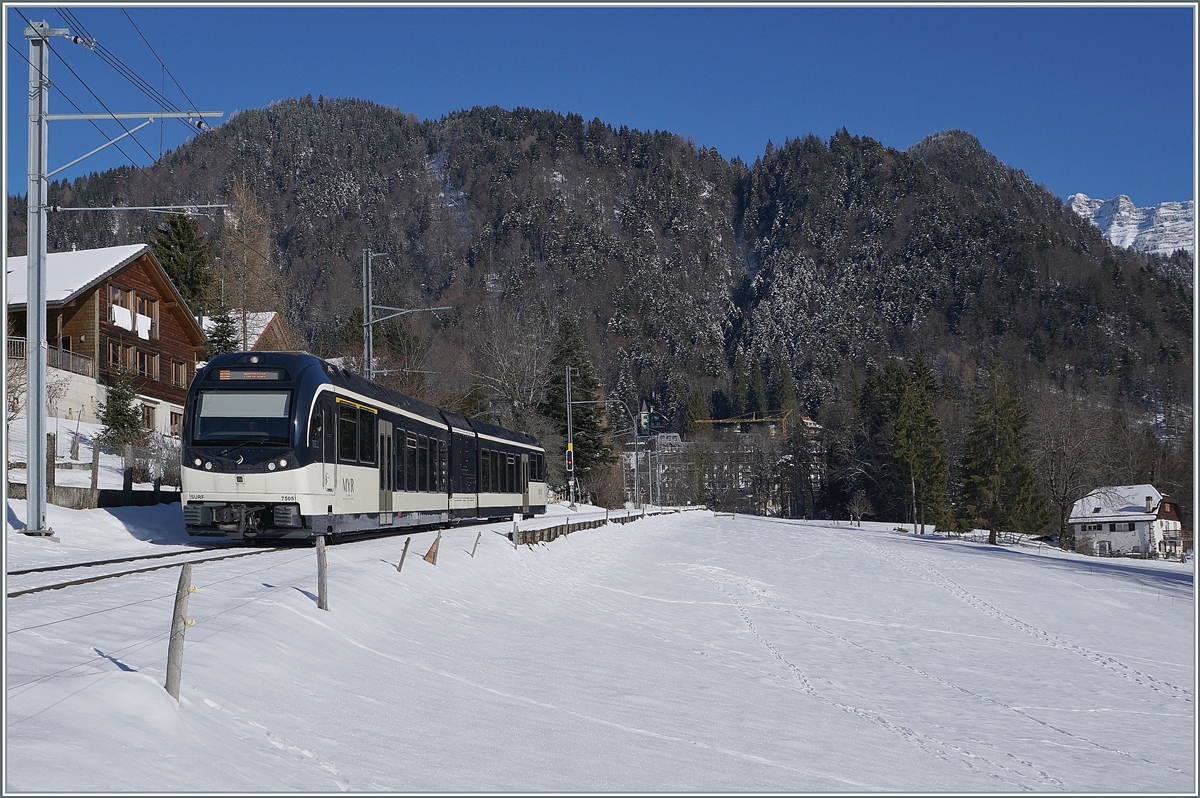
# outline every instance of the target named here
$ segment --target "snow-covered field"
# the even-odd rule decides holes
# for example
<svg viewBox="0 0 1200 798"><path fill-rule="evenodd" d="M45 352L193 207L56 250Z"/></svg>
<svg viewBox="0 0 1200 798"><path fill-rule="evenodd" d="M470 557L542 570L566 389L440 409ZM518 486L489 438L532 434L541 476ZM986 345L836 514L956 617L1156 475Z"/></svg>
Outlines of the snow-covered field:
<svg viewBox="0 0 1200 798"><path fill-rule="evenodd" d="M57 485L73 487L90 487L93 440L103 429L103 425L55 418L48 418L48 432L56 434L56 461L55 480ZM98 487L104 489L120 489L122 485L123 460L120 454L101 453L99 460ZM27 458L27 430L25 416L19 416L9 425L7 442L8 450L7 458L10 463L24 463ZM26 468L13 468L8 471L9 482L27 484ZM72 442L78 436L77 459L71 458ZM138 490L151 488L148 483L137 483L134 487Z"/></svg>
<svg viewBox="0 0 1200 798"><path fill-rule="evenodd" d="M1195 616L1193 564L1093 558L894 532L890 526L781 521L694 511L573 533L552 543L516 549L502 536L512 523L445 531L436 567L422 560L436 533L415 534L402 574L395 571L403 539L382 539L329 548L329 612L316 609L315 551L302 548L195 566L180 703L163 690L168 633L178 572L175 568L6 600L6 791L724 791L1195 792ZM49 507L59 544L13 531L25 503L13 500L8 509L7 568L187 544L177 505L75 512Z"/></svg>

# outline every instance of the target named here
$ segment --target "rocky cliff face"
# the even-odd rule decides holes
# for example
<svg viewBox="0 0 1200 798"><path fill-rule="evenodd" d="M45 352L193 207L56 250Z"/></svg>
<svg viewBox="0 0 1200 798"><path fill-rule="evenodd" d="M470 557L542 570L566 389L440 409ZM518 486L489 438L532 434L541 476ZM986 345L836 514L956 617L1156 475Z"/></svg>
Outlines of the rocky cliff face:
<svg viewBox="0 0 1200 798"><path fill-rule="evenodd" d="M1067 198L1067 205L1079 215L1095 224L1113 244L1143 252L1168 256L1181 249L1194 255L1195 245L1194 201L1166 202L1138 209L1125 194L1106 200L1093 199L1082 193L1076 193Z"/></svg>

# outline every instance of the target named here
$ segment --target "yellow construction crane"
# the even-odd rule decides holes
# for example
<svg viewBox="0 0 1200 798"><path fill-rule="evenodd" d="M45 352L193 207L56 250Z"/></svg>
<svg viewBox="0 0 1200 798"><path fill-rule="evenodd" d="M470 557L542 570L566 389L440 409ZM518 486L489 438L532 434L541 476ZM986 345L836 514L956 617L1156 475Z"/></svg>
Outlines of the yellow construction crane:
<svg viewBox="0 0 1200 798"><path fill-rule="evenodd" d="M695 424L710 424L714 426L723 425L738 425L748 423L757 424L770 423L777 423L781 425L782 435L787 437L787 424L790 416L791 410L764 413L752 412L725 419L696 419Z"/></svg>

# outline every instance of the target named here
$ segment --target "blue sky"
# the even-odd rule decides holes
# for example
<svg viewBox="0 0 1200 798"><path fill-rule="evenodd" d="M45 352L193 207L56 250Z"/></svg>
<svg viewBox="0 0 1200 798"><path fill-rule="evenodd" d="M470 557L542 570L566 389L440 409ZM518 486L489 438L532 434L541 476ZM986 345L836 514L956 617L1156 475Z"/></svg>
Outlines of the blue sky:
<svg viewBox="0 0 1200 798"><path fill-rule="evenodd" d="M543 108L634 128L668 130L751 163L772 142L813 134L827 140L840 127L900 150L939 130L958 128L976 135L987 150L1063 198L1076 191L1106 199L1124 192L1139 205L1194 198L1194 13L1192 7L1126 8L661 8L153 7L131 4L125 9L197 108L230 112L305 94L363 98L429 118L477 105ZM53 42L51 112L103 111L150 111L157 106L91 51L60 38ZM23 18L66 25L54 7L6 5L7 191L25 194L27 55ZM67 8L108 51L183 108L190 105L120 8L80 5ZM54 169L104 143L101 133L85 121L51 122L50 167ZM189 135L183 124L169 121L136 134L141 146L124 143L122 149L142 166ZM130 161L110 147L62 176L109 169ZM101 124L111 137L122 131L112 122Z"/></svg>

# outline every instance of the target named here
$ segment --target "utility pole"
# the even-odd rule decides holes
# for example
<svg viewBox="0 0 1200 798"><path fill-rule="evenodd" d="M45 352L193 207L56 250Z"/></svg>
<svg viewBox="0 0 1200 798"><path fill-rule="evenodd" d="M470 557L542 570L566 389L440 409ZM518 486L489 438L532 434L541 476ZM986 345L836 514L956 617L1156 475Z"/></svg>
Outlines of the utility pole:
<svg viewBox="0 0 1200 798"><path fill-rule="evenodd" d="M377 374L391 373L391 370L375 370L373 363L373 325L406 314L418 312L431 312L451 310L450 306L404 309L373 305L372 264L373 257L386 256L386 253L373 253L364 248L363 253L363 321L364 334L363 375L372 381ZM392 311L391 313L378 319L374 319L374 310Z"/></svg>
<svg viewBox="0 0 1200 798"><path fill-rule="evenodd" d="M242 339L242 351L247 351L249 347L248 342L248 328L246 286L246 278L249 270L248 263L248 247L246 225L246 219L242 218L241 228L243 248L240 279L241 295Z"/></svg>
<svg viewBox="0 0 1200 798"><path fill-rule="evenodd" d="M372 287L371 270L373 257L377 255L364 248L363 253L363 280L362 297L364 337L363 362L363 375L368 379L372 379L373 339L372 300Z"/></svg>
<svg viewBox="0 0 1200 798"><path fill-rule="evenodd" d="M46 393L48 348L46 316L46 278L48 187L49 178L151 123L156 118L198 118L197 126L202 128L205 116L220 117L222 112L205 112L125 114L97 113L50 114L48 104L50 37L63 37L91 48L94 43L72 35L68 28L52 28L43 21L30 23L24 34L29 43L27 238L26 352L27 362L27 503L26 534L48 536L54 533L46 524L47 459L46 452ZM144 123L52 172L48 170L48 124L51 120L148 119Z"/></svg>
<svg viewBox="0 0 1200 798"><path fill-rule="evenodd" d="M46 522L46 390L47 368L45 260L47 244L46 223L48 155L48 96L49 36L70 37L69 28L50 28L44 21L24 30L29 44L29 81L27 231L26 361L27 365L27 499L26 535L53 535Z"/></svg>
<svg viewBox="0 0 1200 798"><path fill-rule="evenodd" d="M566 459L566 466L569 489L569 508L575 509L575 488L574 467L573 434L571 388L571 365L566 365L566 392L567 414L568 437Z"/></svg>
<svg viewBox="0 0 1200 798"><path fill-rule="evenodd" d="M627 412L631 421L631 430L634 446L634 498L636 506L641 507L639 477L637 423L628 405L624 400L616 399L586 400L574 401L568 400L568 415L570 415L570 407L576 404L614 404L622 406ZM569 416L568 425L570 435L571 422Z"/></svg>

